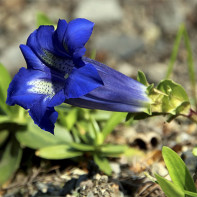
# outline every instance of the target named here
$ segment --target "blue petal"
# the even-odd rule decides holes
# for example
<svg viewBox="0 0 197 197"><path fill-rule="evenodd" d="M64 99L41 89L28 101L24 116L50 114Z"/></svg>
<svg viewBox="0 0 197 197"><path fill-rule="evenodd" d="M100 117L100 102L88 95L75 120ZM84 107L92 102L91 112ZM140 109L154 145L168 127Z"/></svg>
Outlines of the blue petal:
<svg viewBox="0 0 197 197"><path fill-rule="evenodd" d="M54 109L53 107L47 107L47 102L44 102L42 98L41 100L37 102L33 105L29 111L30 116L31 116L34 121L34 123L38 125L43 130L51 132L53 135L54 131L54 125L57 119L58 115L58 114Z"/></svg>
<svg viewBox="0 0 197 197"><path fill-rule="evenodd" d="M29 109L29 112L35 123L45 130L52 132L54 128L54 124L57 118L57 113L54 109L54 106L58 105L64 102L65 98L64 88L65 84L65 80L62 76L57 76L51 73L47 73L37 70L21 68L12 81L9 86L8 91L8 95L6 103L10 105L18 104L26 109Z"/></svg>
<svg viewBox="0 0 197 197"><path fill-rule="evenodd" d="M65 53L65 49L63 43L64 36L67 28L67 22L65 20L61 20L59 19L58 23L57 28L54 33L53 38L53 42L57 50L62 51L60 52Z"/></svg>
<svg viewBox="0 0 197 197"><path fill-rule="evenodd" d="M75 51L80 49L83 48L86 43L89 39L92 33L94 23L88 20L79 18L69 22L64 38L65 46L64 44L66 50L68 50L70 54L73 54ZM79 55L81 56L84 55L84 50L83 53Z"/></svg>
<svg viewBox="0 0 197 197"><path fill-rule="evenodd" d="M6 103L9 105L13 105L17 104L27 109L31 108L34 103L39 99L41 95L37 94L31 94L27 91L29 88L28 82L33 79L34 79L35 75L35 72L32 70L28 70L24 68L21 68L17 74L15 76L9 86L8 90L8 94Z"/></svg>
<svg viewBox="0 0 197 197"><path fill-rule="evenodd" d="M27 45L38 55L40 56L44 55L44 53L43 49L51 52L56 53L56 51L54 49L52 35L53 37L54 27L52 26L40 26L39 28L32 33L29 37L27 41Z"/></svg>
<svg viewBox="0 0 197 197"><path fill-rule="evenodd" d="M25 45L20 45L20 48L22 52L27 64L27 68L32 69L41 70L47 72L51 71L50 70L35 54L29 46Z"/></svg>
<svg viewBox="0 0 197 197"><path fill-rule="evenodd" d="M27 44L31 49L39 58L45 65L62 73L62 72L67 73L69 74L74 66L73 60L65 53L63 54L59 51L54 48L53 39L52 39L54 31L54 30L53 26L40 26L38 30L35 31L30 35L28 39ZM32 56L32 53L26 49L25 50L23 46L22 48L22 52L25 53L26 59L29 58L33 58L27 56ZM43 70L45 66L41 65L43 66L39 66L39 69L45 71L47 70ZM32 68L36 68L33 65Z"/></svg>
<svg viewBox="0 0 197 197"><path fill-rule="evenodd" d="M66 98L65 103L75 106L90 109L96 109L108 111L125 112L142 112L148 108L144 105L139 105L124 103L114 101L110 100L102 100L102 99L98 97L94 97L94 93L93 95L91 91L91 93L86 95L79 98L75 98L67 99ZM90 97L92 96L93 98ZM99 88L98 89L99 91Z"/></svg>
<svg viewBox="0 0 197 197"><path fill-rule="evenodd" d="M111 111L130 112L141 112L145 110L150 103L150 99L146 93L146 87L142 84L122 74L115 70L110 68L105 65L93 60L86 58L82 59L87 63L91 63L97 70L104 84L104 85L97 88L93 90L87 94L78 98L74 98L66 99L65 102L69 104L81 107L92 109L99 109Z"/></svg>
<svg viewBox="0 0 197 197"><path fill-rule="evenodd" d="M149 101L149 99L146 94L146 86L145 86L137 81L107 66L97 61L87 58L84 57L83 59L85 63L91 63L95 67L99 74L104 84L103 88L100 88L100 93L98 93L103 99L107 98L110 99L110 95L114 100L115 97L117 101L121 101L124 103L132 103L132 101L136 102L137 100L142 101Z"/></svg>
<svg viewBox="0 0 197 197"><path fill-rule="evenodd" d="M86 65L78 69L75 69L68 78L67 83L66 81L65 93L67 98L77 98L82 96L88 93L96 88L103 85L103 83L96 69L90 64L86 64Z"/></svg>

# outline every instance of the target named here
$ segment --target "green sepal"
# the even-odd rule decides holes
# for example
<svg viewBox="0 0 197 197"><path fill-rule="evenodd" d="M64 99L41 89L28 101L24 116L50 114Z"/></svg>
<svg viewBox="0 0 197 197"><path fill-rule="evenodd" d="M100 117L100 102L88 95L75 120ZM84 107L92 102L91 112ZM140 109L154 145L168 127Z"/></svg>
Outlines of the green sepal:
<svg viewBox="0 0 197 197"><path fill-rule="evenodd" d="M149 86L149 84L144 73L142 71L138 71L137 80L138 81L144 85L147 86Z"/></svg>

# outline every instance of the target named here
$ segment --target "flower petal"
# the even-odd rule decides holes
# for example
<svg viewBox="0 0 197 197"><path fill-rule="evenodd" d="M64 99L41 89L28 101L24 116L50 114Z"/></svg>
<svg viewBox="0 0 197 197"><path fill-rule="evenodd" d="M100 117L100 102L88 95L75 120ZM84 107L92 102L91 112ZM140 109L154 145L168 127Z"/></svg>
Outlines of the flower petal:
<svg viewBox="0 0 197 197"><path fill-rule="evenodd" d="M12 81L9 86L8 91L8 95L6 103L10 105L18 104L26 109L30 109L29 112L35 123L45 130L52 132L54 128L54 124L57 118L57 113L54 109L54 106L59 105L64 102L65 98L64 89L65 79L60 77L61 76L56 76L50 73L46 73L39 70L21 68Z"/></svg>
<svg viewBox="0 0 197 197"><path fill-rule="evenodd" d="M35 53L40 57L43 55L44 55L44 53L43 49L54 53L56 54L56 51L54 49L52 37L53 36L54 28L53 26L40 26L39 28L32 33L31 33L29 37L28 36L27 44L34 52Z"/></svg>
<svg viewBox="0 0 197 197"><path fill-rule="evenodd" d="M47 102L42 99L41 100L37 102L30 108L29 113L32 118L33 119L35 124L36 124L42 129L46 131L48 131L52 133L53 135L54 131L54 125L57 119L58 115L58 114L54 109L53 107L47 107Z"/></svg>
<svg viewBox="0 0 197 197"><path fill-rule="evenodd" d="M32 64L28 65L35 69L40 69L44 71L46 71L44 64L47 66L60 72L64 72L64 74L68 73L69 74L72 70L74 66L73 60L66 55L63 56L65 57L59 56L60 54L58 50L55 50L53 43L52 37L53 33L53 26L41 26L38 30L34 31L29 37L27 43L27 44L30 49L26 49L28 48L23 46L22 44L21 49L27 61L28 60L29 62L29 59L35 58L37 63L38 58L43 62L43 64L37 65L39 64L34 65L30 62ZM39 58L34 57L36 56ZM31 48L32 52L30 50Z"/></svg>
<svg viewBox="0 0 197 197"><path fill-rule="evenodd" d="M63 42L64 36L67 28L67 24L66 20L63 20L59 19L58 23L57 28L54 33L53 38L53 42L57 50L62 51L60 52L64 53L66 52L64 47Z"/></svg>
<svg viewBox="0 0 197 197"><path fill-rule="evenodd" d="M90 64L86 64L86 65L78 69L75 69L68 78L66 84L65 93L67 98L77 98L82 96L88 93L98 87L103 85L103 83L96 69Z"/></svg>
<svg viewBox="0 0 197 197"><path fill-rule="evenodd" d="M66 32L64 36L64 40L65 44L64 46L66 50L68 50L70 54L73 54L75 51L80 49L83 48L86 43L89 39L92 33L94 23L88 20L80 18L77 18L77 19L70 21L68 24ZM83 53L79 55L81 56L84 55L84 50Z"/></svg>
<svg viewBox="0 0 197 197"><path fill-rule="evenodd" d="M28 91L29 87L28 82L34 78L35 76L34 71L32 70L28 70L24 68L21 68L17 74L15 76L9 86L8 90L8 94L6 103L9 105L13 105L17 104L25 108L26 109L30 109L34 102L35 102L39 99L41 95L37 94L30 94Z"/></svg>
<svg viewBox="0 0 197 197"><path fill-rule="evenodd" d="M140 83L122 74L115 70L108 67L107 66L96 61L88 58L82 58L87 63L91 63L95 67L99 74L103 82L103 86L98 87L87 94L78 98L74 98L66 99L65 102L69 104L81 107L92 109L99 109L111 111L130 112L141 112L145 110L150 103L150 99L146 93L146 87Z"/></svg>
<svg viewBox="0 0 197 197"><path fill-rule="evenodd" d="M135 104L137 100L140 101L149 101L149 99L146 94L146 86L145 86L137 81L107 66L97 61L87 58L84 57L83 60L86 63L90 63L95 67L99 74L104 84L103 88L100 88L99 93L98 92L100 98L107 99L113 98L113 100L116 99L116 101L120 101L124 103L132 103L134 99Z"/></svg>
<svg viewBox="0 0 197 197"><path fill-rule="evenodd" d="M49 70L51 69L47 67L35 54L29 46L25 45L20 45L20 48L22 52L27 64L27 68L32 69L41 70L47 72L51 71Z"/></svg>

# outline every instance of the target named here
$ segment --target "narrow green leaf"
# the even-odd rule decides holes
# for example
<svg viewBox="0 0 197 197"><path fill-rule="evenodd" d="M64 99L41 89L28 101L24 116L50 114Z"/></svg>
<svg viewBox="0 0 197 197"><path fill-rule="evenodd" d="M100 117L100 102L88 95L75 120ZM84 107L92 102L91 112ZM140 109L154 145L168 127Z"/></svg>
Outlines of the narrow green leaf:
<svg viewBox="0 0 197 197"><path fill-rule="evenodd" d="M73 141L70 132L65 129L57 124L56 125L54 132L54 135L46 131L41 130L40 128L31 121L28 126L27 130L25 131L20 131L16 133L16 137L19 142L24 146L34 149L39 149L44 147L53 145L62 144L68 143Z"/></svg>
<svg viewBox="0 0 197 197"><path fill-rule="evenodd" d="M52 159L56 160L61 159L65 159L77 157L82 155L83 153L81 152L72 150L70 146L68 145L55 145L53 146L45 147L38 150L36 153L37 156L47 159Z"/></svg>
<svg viewBox="0 0 197 197"><path fill-rule="evenodd" d="M196 190L195 185L191 176L185 164L182 159L178 156L179 155L169 148L164 146L162 150L162 154L167 168L169 172L171 178L174 184L178 186L184 190L187 190L192 192L196 192Z"/></svg>
<svg viewBox="0 0 197 197"><path fill-rule="evenodd" d="M195 106L197 107L196 87L196 83L195 70L193 59L192 50L189 37L187 32L185 28L184 29L183 35L187 51L187 55L188 69L189 76L191 87L192 92L192 96L195 102Z"/></svg>
<svg viewBox="0 0 197 197"><path fill-rule="evenodd" d="M9 107L6 103L7 95L7 91L10 81L11 83L11 79L10 75L6 69L3 65L3 64L0 63L0 111L4 112L5 114L9 113Z"/></svg>
<svg viewBox="0 0 197 197"><path fill-rule="evenodd" d="M60 123L64 123L62 124L65 125L68 130L71 130L75 123L76 123L77 119L78 108L75 108L71 109L67 115L63 115L65 116L60 118Z"/></svg>
<svg viewBox="0 0 197 197"><path fill-rule="evenodd" d="M102 134L103 132L103 134L104 139L112 132L114 128L126 118L127 113L121 112L116 112L112 113L112 114L110 118L107 122L105 126L104 124L104 127L101 132Z"/></svg>
<svg viewBox="0 0 197 197"><path fill-rule="evenodd" d="M181 25L179 28L178 32L177 33L175 41L173 47L172 53L170 59L169 66L168 64L168 69L166 75L166 77L164 78L169 79L170 77L170 76L172 73L174 65L175 62L177 57L178 51L180 45L181 39L183 35L184 29L185 29L184 25Z"/></svg>
<svg viewBox="0 0 197 197"><path fill-rule="evenodd" d="M176 187L178 186L174 184L170 181L156 174L155 175L155 176L160 186L164 192L167 197L185 197L185 195L183 191L180 187Z"/></svg>
<svg viewBox="0 0 197 197"><path fill-rule="evenodd" d="M4 183L9 179L11 178L13 174L18 168L21 160L22 154L22 150L18 142L14 139L13 139L11 140L10 140L2 154L0 161L0 186Z"/></svg>
<svg viewBox="0 0 197 197"><path fill-rule="evenodd" d="M106 158L96 154L94 156L94 162L98 165L99 169L105 173L105 174L110 175L111 175L112 171L111 167L110 166L109 162Z"/></svg>
<svg viewBox="0 0 197 197"><path fill-rule="evenodd" d="M97 121L104 121L108 120L113 112L109 111L96 110L96 112L91 114L92 117Z"/></svg>
<svg viewBox="0 0 197 197"><path fill-rule="evenodd" d="M96 49L93 49L91 53L91 54L90 58L94 60L96 57Z"/></svg>
<svg viewBox="0 0 197 197"><path fill-rule="evenodd" d="M0 146L3 144L9 135L9 134L8 130L3 130L1 131L0 132Z"/></svg>
<svg viewBox="0 0 197 197"><path fill-rule="evenodd" d="M101 146L100 151L106 154L119 154L119 155L124 153L128 148L128 146L124 145L116 145L112 144L109 144Z"/></svg>
<svg viewBox="0 0 197 197"><path fill-rule="evenodd" d="M95 147L91 145L84 144L78 143L76 143L72 142L74 143L69 143L70 146L75 149L81 151L94 151L95 149Z"/></svg>
<svg viewBox="0 0 197 197"><path fill-rule="evenodd" d="M197 193L192 192L184 190L184 192L186 195L186 197L191 197L189 196L193 197L197 197Z"/></svg>
<svg viewBox="0 0 197 197"><path fill-rule="evenodd" d="M193 152L194 156L197 156L197 147L193 148L192 154Z"/></svg>

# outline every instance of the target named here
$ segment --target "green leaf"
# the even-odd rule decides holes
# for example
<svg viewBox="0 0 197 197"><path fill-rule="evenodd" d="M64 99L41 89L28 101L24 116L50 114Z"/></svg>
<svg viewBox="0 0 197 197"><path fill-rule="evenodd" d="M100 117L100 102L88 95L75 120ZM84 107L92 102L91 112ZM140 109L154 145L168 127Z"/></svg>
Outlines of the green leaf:
<svg viewBox="0 0 197 197"><path fill-rule="evenodd" d="M34 149L38 149L44 147L53 145L62 144L68 143L73 141L71 135L69 131L62 127L57 124L56 124L54 132L54 135L46 131L41 130L38 126L33 123L31 120L26 131L20 131L16 133L16 137L19 142L24 146Z"/></svg>
<svg viewBox="0 0 197 197"><path fill-rule="evenodd" d="M128 148L128 146L124 145L116 145L112 144L109 144L101 146L100 151L106 154L120 154L118 155L125 153L125 152Z"/></svg>
<svg viewBox="0 0 197 197"><path fill-rule="evenodd" d="M109 162L106 158L96 154L94 156L94 162L98 165L99 169L105 173L105 174L110 175L111 175L112 171L111 167L110 166Z"/></svg>
<svg viewBox="0 0 197 197"><path fill-rule="evenodd" d="M197 147L193 148L192 154L193 152L194 156L197 156Z"/></svg>
<svg viewBox="0 0 197 197"><path fill-rule="evenodd" d="M93 49L91 53L91 54L90 58L94 60L95 60L96 56L96 49Z"/></svg>
<svg viewBox="0 0 197 197"><path fill-rule="evenodd" d="M78 151L74 151L69 145L55 145L53 146L45 147L38 150L36 153L37 156L47 159L52 159L56 160L61 159L65 159L77 157L82 155L83 153Z"/></svg>
<svg viewBox="0 0 197 197"><path fill-rule="evenodd" d="M65 119L63 120L65 120L65 124L66 124L68 130L71 130L75 123L76 123L77 119L78 108L73 108L69 113L66 117L65 115Z"/></svg>
<svg viewBox="0 0 197 197"><path fill-rule="evenodd" d="M155 175L155 176L160 186L164 192L167 197L185 197L185 195L183 191L180 187L176 187L178 186L174 184L170 181L156 174Z"/></svg>
<svg viewBox="0 0 197 197"><path fill-rule="evenodd" d="M167 168L169 172L169 174L174 184L183 189L183 190L187 190L192 192L196 192L196 190L195 185L191 176L185 164L182 160L179 156L177 156L179 155L169 148L164 146L162 150L162 154Z"/></svg>
<svg viewBox="0 0 197 197"><path fill-rule="evenodd" d="M6 147L1 156L0 163L0 175L1 173L0 180L0 185L1 185L7 181L7 180L11 178L13 174L18 168L21 160L22 154L22 150L18 142L14 139L10 140Z"/></svg>
<svg viewBox="0 0 197 197"><path fill-rule="evenodd" d="M189 37L187 32L185 28L184 29L183 35L187 51L187 61L189 77L191 86L192 96L195 102L195 106L197 107L197 103L196 90L196 81L195 68L193 59L192 50Z"/></svg>
<svg viewBox="0 0 197 197"><path fill-rule="evenodd" d="M168 64L168 69L166 75L166 79L168 79L172 73L174 65L175 62L177 57L178 51L180 45L181 39L183 35L184 29L185 29L184 25L180 25L179 29L177 33L175 41L173 47L172 53L170 59L169 66Z"/></svg>
<svg viewBox="0 0 197 197"><path fill-rule="evenodd" d="M141 83L146 86L149 86L149 84L144 73L142 71L138 71L137 80Z"/></svg>
<svg viewBox="0 0 197 197"><path fill-rule="evenodd" d="M184 194L185 193L187 197L191 197L189 196L193 197L197 197L197 193L192 192L184 190Z"/></svg>
<svg viewBox="0 0 197 197"><path fill-rule="evenodd" d="M7 95L7 91L10 81L11 83L11 79L10 75L6 69L3 65L3 64L0 63L0 113L1 111L5 113L5 114L9 113L9 107L6 103Z"/></svg>
<svg viewBox="0 0 197 197"><path fill-rule="evenodd" d="M37 27L39 27L41 25L53 25L53 23L44 13L40 12L38 12L37 15Z"/></svg>
<svg viewBox="0 0 197 197"><path fill-rule="evenodd" d="M109 111L96 110L96 112L91 114L92 118L93 118L97 121L104 121L108 120L113 112Z"/></svg>
<svg viewBox="0 0 197 197"><path fill-rule="evenodd" d="M3 130L1 131L0 132L0 146L2 146L2 145L5 141L9 135L9 134L8 130Z"/></svg>
<svg viewBox="0 0 197 197"><path fill-rule="evenodd" d="M75 142L68 144L73 148L80 151L94 151L95 149L95 147L91 145L84 144L78 143L73 143Z"/></svg>
<svg viewBox="0 0 197 197"><path fill-rule="evenodd" d="M110 118L107 122L105 126L104 124L104 127L101 132L103 135L104 139L111 133L116 126L126 118L127 113L121 112L116 112L112 113L112 114Z"/></svg>

